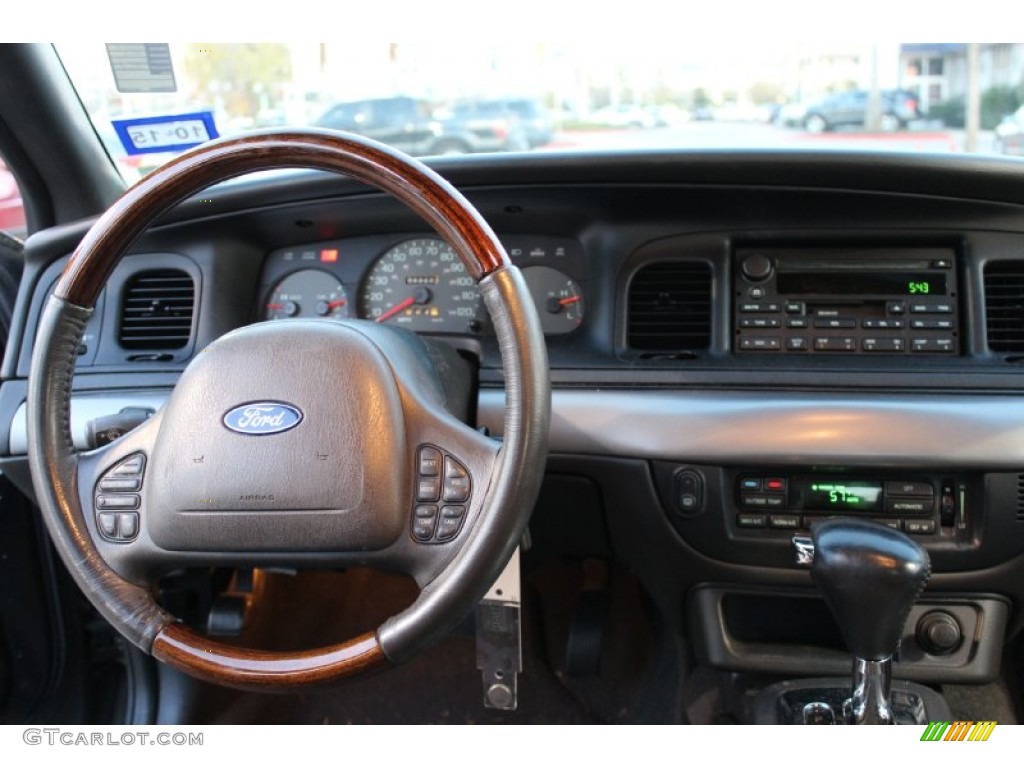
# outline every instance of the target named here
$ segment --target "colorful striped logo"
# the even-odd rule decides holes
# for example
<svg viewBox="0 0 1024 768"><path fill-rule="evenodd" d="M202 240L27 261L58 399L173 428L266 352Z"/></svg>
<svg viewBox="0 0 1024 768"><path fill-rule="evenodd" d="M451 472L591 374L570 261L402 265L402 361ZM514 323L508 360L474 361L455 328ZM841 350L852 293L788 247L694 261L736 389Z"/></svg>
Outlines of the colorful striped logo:
<svg viewBox="0 0 1024 768"><path fill-rule="evenodd" d="M934 721L929 723L921 737L920 741L987 741L998 722L994 721L970 721L940 722Z"/></svg>

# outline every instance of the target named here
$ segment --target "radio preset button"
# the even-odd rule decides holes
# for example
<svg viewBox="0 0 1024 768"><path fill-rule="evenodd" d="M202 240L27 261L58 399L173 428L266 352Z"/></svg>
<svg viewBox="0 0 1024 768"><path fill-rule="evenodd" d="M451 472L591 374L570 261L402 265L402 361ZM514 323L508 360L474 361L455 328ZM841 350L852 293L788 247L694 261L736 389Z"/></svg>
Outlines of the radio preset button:
<svg viewBox="0 0 1024 768"><path fill-rule="evenodd" d="M862 340L862 349L866 352L900 352L904 351L904 343L902 338L893 337L891 338L866 338Z"/></svg>
<svg viewBox="0 0 1024 768"><path fill-rule="evenodd" d="M814 339L814 349L817 351L834 351L838 352L847 351L857 351L857 342L856 338L850 337L818 337Z"/></svg>
<svg viewBox="0 0 1024 768"><path fill-rule="evenodd" d="M913 339L911 342L911 348L913 352L923 352L950 353L954 351L954 339L947 337L942 338L920 339Z"/></svg>

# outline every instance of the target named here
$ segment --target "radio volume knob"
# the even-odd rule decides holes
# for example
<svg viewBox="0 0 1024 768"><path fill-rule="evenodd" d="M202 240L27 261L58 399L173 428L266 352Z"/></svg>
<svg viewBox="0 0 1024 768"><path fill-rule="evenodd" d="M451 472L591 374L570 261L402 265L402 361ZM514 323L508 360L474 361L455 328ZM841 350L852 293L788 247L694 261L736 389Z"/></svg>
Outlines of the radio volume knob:
<svg viewBox="0 0 1024 768"><path fill-rule="evenodd" d="M741 271L744 277L750 281L757 282L767 279L771 274L773 270L773 263L770 258L762 254L754 254L744 258L741 264Z"/></svg>

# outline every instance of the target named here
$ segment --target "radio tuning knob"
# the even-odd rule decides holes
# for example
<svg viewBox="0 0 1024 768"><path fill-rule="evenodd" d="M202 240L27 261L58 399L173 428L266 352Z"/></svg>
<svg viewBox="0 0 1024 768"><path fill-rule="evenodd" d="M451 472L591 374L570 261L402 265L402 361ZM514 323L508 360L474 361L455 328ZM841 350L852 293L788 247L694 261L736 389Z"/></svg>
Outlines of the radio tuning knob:
<svg viewBox="0 0 1024 768"><path fill-rule="evenodd" d="M762 254L753 254L744 258L741 263L741 271L743 275L747 280L757 282L767 279L771 274L773 270L773 263L770 258Z"/></svg>
<svg viewBox="0 0 1024 768"><path fill-rule="evenodd" d="M744 258L741 264L741 270L744 277L750 281L757 282L767 279L771 274L773 270L773 263L770 258L762 254L754 254Z"/></svg>

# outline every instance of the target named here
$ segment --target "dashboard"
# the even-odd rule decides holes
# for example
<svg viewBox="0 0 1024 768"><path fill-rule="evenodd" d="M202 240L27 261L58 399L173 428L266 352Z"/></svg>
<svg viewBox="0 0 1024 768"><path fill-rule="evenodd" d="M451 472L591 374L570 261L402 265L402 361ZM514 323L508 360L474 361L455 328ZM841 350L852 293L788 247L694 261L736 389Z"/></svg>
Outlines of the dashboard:
<svg viewBox="0 0 1024 768"><path fill-rule="evenodd" d="M635 155L562 155L444 160L435 166L478 207L524 275L545 327L554 391L548 474L533 524L538 540L569 540L584 553L609 552L634 570L671 626L692 640L702 661L730 670L844 672L847 659L829 640L791 630L819 609L806 573L795 565L791 538L815 520L839 513L880 520L920 539L931 553L936 573L922 606L912 617L897 674L928 681L978 682L993 678L1005 638L1019 630L1024 512L1024 164L957 159L811 154L654 153ZM449 247L399 204L346 178L291 171L223 184L170 212L122 261L103 293L77 359L72 405L73 439L87 449L90 421L129 409L159 409L184 366L218 335L250 323L302 317L359 318L391 324L444 340L474 364L479 380L471 420L500 436L504 395L498 347L475 285ZM26 268L0 386L0 467L30 495L23 408L34 332L44 298L90 221L37 234L28 243ZM951 649L929 647L914 627L935 609L954 615L963 641Z"/></svg>

